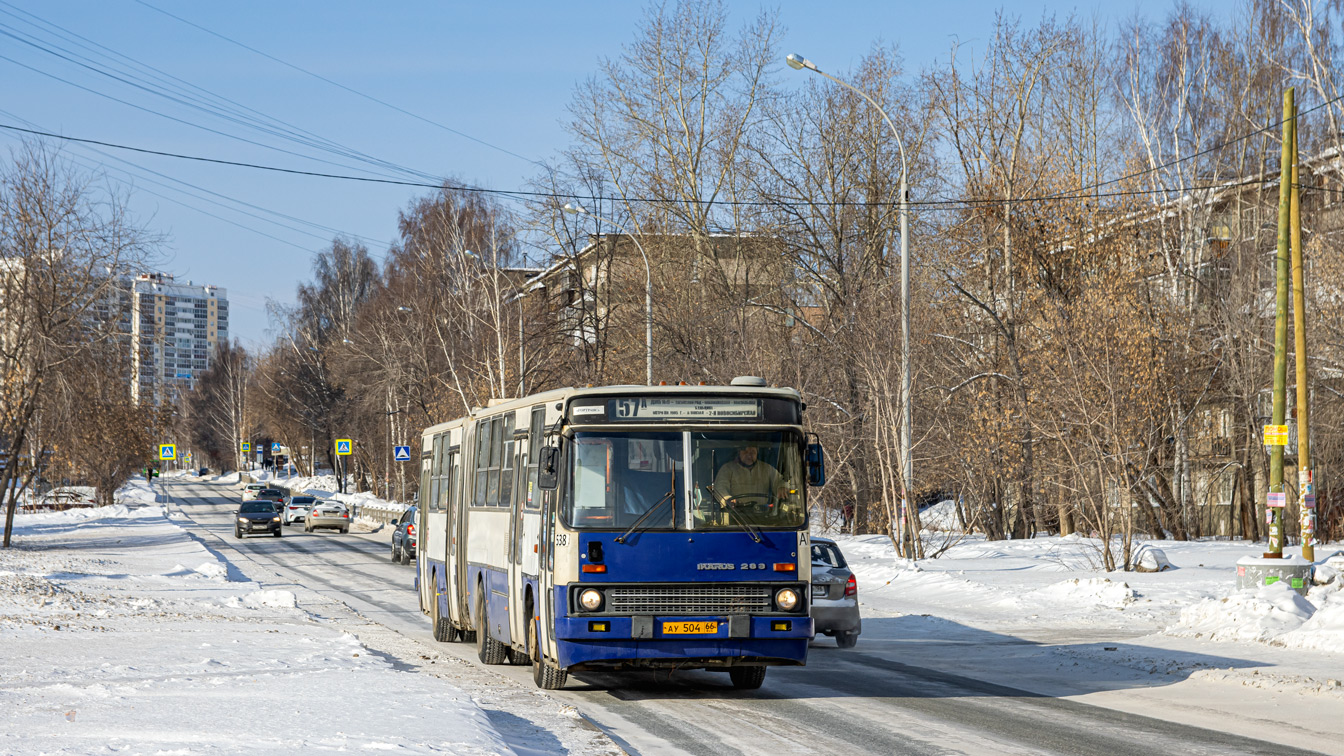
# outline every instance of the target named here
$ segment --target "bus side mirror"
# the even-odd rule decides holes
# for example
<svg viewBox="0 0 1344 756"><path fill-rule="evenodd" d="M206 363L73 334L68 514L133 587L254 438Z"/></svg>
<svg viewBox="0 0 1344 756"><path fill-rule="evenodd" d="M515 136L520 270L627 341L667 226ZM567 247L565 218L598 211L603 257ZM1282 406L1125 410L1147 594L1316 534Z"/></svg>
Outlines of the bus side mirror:
<svg viewBox="0 0 1344 756"><path fill-rule="evenodd" d="M810 486L817 487L824 486L826 481L824 455L821 443L809 443L805 454L808 467L808 482Z"/></svg>
<svg viewBox="0 0 1344 756"><path fill-rule="evenodd" d="M543 490L554 490L558 484L558 470L559 448L555 446L545 446L540 451L538 468L538 487Z"/></svg>

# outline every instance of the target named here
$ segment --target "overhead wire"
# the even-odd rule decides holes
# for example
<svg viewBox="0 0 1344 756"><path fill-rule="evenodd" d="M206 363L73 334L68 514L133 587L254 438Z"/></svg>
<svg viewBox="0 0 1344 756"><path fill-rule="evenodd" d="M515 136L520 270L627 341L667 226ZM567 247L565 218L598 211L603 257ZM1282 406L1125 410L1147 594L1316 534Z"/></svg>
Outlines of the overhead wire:
<svg viewBox="0 0 1344 756"><path fill-rule="evenodd" d="M547 192L520 190L491 189L447 182L435 184L420 182L327 173L163 151L18 127L11 124L0 123L0 128L66 141L95 145L172 158L296 175L339 180L489 194L527 201L543 199L564 199L595 200L611 198L564 192ZM937 209L961 209L978 206L1151 195L1172 193L1172 189L1141 189L1104 192L1092 192L1089 186L1067 193L1011 198L924 200L909 201L910 206ZM774 202L759 200L724 200L716 203L725 206L764 207L775 206L790 206L799 207L813 205L868 207L895 207L901 203L893 201L873 202ZM1188 186L1180 190L1186 193L1197 191L1214 190L1257 183L1267 180L1258 178L1241 181ZM636 197L622 199L632 203L657 204L663 200ZM1138 172L1130 177L1134 178L1144 175Z"/></svg>
<svg viewBox="0 0 1344 756"><path fill-rule="evenodd" d="M226 210L248 216L327 243L334 237L339 236L361 241L376 248L382 245L382 241L327 226L273 210L226 195L168 175L90 147L83 148L103 157L160 177L166 180L247 208L271 215L331 234L326 236L210 199L180 188L172 186L127 169L111 165L94 157L96 163L106 169L117 171L130 177L154 184ZM314 250L186 203L142 187L136 187L139 190L233 225L308 252ZM0 109L0 114L17 117L11 113ZM87 165L79 164L87 169Z"/></svg>
<svg viewBox="0 0 1344 756"><path fill-rule="evenodd" d="M294 70L324 82L347 92L481 145L527 162L545 167L543 163L420 115L350 87L255 48L201 25L162 9L144 0L134 0L139 4L168 17Z"/></svg>
<svg viewBox="0 0 1344 756"><path fill-rule="evenodd" d="M75 65L102 75L139 90L161 97L179 105L200 111L235 124L345 157L386 167L384 171L389 170L406 175L427 176L421 172L387 163L333 143L334 147L316 143L311 139L285 133L281 130L249 119L229 114L199 103L188 102L178 96L160 91L77 60L15 35L0 23L0 35L9 37ZM375 175L380 172L327 160L270 145L172 116L81 85L52 73L5 56L0 56L3 59L29 70L83 90L152 114L229 138L264 148L338 167L362 171Z"/></svg>
<svg viewBox="0 0 1344 756"><path fill-rule="evenodd" d="M241 124L250 127L375 165L380 165L404 174L425 177L429 175L367 154L311 132L194 84L97 42L3 0L0 3L16 12L9 12L0 7L0 12L26 25L111 61L111 65L121 65L122 60L139 71L120 70L119 73L151 86L171 88L178 94L202 105L215 115L220 111L242 116ZM62 53L79 58L92 65L95 72L107 74L98 67L98 62L66 48L57 47ZM276 125L264 129L251 121L254 116ZM36 38L29 35L31 40L20 40L51 54L56 54L35 42ZM27 34L11 27L5 27L19 34ZM203 93L205 97L197 96L196 92ZM148 83L145 76L154 81Z"/></svg>

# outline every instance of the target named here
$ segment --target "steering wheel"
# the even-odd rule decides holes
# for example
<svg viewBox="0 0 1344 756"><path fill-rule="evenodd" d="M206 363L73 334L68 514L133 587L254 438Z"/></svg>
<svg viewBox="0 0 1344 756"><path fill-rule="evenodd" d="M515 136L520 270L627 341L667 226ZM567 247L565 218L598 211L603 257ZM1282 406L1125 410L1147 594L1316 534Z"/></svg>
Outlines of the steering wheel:
<svg viewBox="0 0 1344 756"><path fill-rule="evenodd" d="M723 497L723 505L733 509L740 513L747 513L757 519L768 518L775 513L774 505L778 499L773 492L743 492L735 495Z"/></svg>

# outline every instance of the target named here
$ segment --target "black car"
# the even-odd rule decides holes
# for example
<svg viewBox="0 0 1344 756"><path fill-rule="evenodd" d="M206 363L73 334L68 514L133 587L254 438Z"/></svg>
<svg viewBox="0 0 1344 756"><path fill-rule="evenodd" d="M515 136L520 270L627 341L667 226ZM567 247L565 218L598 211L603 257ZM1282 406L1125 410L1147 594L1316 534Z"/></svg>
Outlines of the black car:
<svg viewBox="0 0 1344 756"><path fill-rule="evenodd" d="M235 527L235 538L243 538L247 533L268 532L275 537L282 537L281 519L278 509L272 501L258 499L242 503L236 514Z"/></svg>
<svg viewBox="0 0 1344 756"><path fill-rule="evenodd" d="M407 564L415 558L418 544L415 525L418 509L415 505L406 510L396 524L392 534L391 549L391 561Z"/></svg>
<svg viewBox="0 0 1344 756"><path fill-rule="evenodd" d="M210 471L208 467L200 467L197 473L198 477L203 477L209 474Z"/></svg>
<svg viewBox="0 0 1344 756"><path fill-rule="evenodd" d="M287 496L286 492L282 490L268 487L259 491L253 500L266 500L278 505L283 504Z"/></svg>

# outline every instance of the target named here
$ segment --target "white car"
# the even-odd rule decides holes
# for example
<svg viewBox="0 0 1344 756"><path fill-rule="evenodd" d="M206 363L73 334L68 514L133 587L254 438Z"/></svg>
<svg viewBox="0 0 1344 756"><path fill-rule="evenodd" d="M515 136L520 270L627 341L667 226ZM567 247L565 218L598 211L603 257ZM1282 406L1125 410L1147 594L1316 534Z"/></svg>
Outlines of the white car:
<svg viewBox="0 0 1344 756"><path fill-rule="evenodd" d="M253 483L245 485L247 486L243 489L241 501L246 502L255 499L260 492L267 487L266 484L260 483Z"/></svg>
<svg viewBox="0 0 1344 756"><path fill-rule="evenodd" d="M305 495L295 495L288 500L282 512L283 524L288 525L305 521L307 514L317 502L316 497Z"/></svg>

